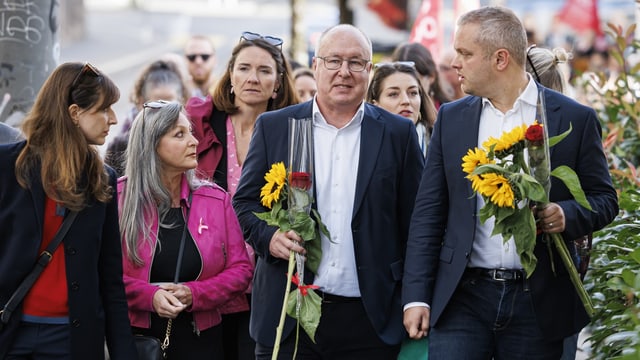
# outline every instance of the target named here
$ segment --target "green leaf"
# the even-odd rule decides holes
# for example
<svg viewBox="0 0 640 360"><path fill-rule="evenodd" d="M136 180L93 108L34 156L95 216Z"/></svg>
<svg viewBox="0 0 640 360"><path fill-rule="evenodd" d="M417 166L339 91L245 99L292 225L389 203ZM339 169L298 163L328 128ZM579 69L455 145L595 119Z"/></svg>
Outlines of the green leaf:
<svg viewBox="0 0 640 360"><path fill-rule="evenodd" d="M587 200L584 192L581 187L580 182L576 173L572 169L565 165L561 165L552 170L551 175L561 180L569 190L574 198L580 205L589 210L593 211L592 207Z"/></svg>
<svg viewBox="0 0 640 360"><path fill-rule="evenodd" d="M308 289L307 295L303 296L297 288L289 294L287 302L287 314L292 317L298 320L299 323L315 344L315 334L320 320L321 312L321 297L312 290L314 289ZM300 300L300 309L299 318L296 314L296 306L299 298Z"/></svg>
<svg viewBox="0 0 640 360"><path fill-rule="evenodd" d="M502 233L506 243L512 236L523 267L529 278L535 269L538 260L534 254L534 250L536 242L536 233L535 220L532 212L527 207L514 212L513 215L496 224L493 234ZM499 227L500 231L496 231Z"/></svg>
<svg viewBox="0 0 640 360"><path fill-rule="evenodd" d="M568 130L563 133L560 134L549 138L548 143L550 148L551 147L555 145L562 140L571 133L572 129L572 125L570 122L570 126Z"/></svg>

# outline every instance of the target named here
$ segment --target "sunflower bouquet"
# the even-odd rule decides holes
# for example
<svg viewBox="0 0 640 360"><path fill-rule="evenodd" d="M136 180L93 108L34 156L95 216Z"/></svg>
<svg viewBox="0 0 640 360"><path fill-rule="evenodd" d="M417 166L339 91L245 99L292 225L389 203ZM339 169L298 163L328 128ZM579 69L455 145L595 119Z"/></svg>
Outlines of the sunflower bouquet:
<svg viewBox="0 0 640 360"><path fill-rule="evenodd" d="M254 214L270 226L277 226L282 233L293 229L304 241L306 257L290 250L284 299L279 324L276 330L276 337L272 359L277 359L285 320L287 314L297 319L296 336L296 350L300 325L314 342L315 334L320 320L321 310L321 298L314 291L318 286L304 284L304 273L305 267L316 273L321 260L321 247L320 238L322 233L330 239L328 230L321 220L319 213L312 207L313 201L312 193L313 161L312 118L289 118L289 150L289 163L287 171L283 162L274 163L265 175L265 183L260 192L261 204L271 211ZM297 286L291 291L291 283ZM297 271L294 275L294 267Z"/></svg>
<svg viewBox="0 0 640 360"><path fill-rule="evenodd" d="M537 262L534 250L539 232L532 209L533 205L542 206L549 203L550 175L560 179L567 187L578 203L587 209L591 209L575 172L567 166L559 166L551 171L550 166L549 147L556 144L571 133L571 126L566 132L551 138L547 138L544 115L542 115L542 123L535 122L530 126L522 125L504 133L498 138L491 137L484 142L481 148L470 149L462 158L462 168L475 193L483 198L484 204L479 212L480 220L484 222L491 217L495 217L495 224L492 235L501 234L505 242L513 238L522 265L528 277L534 272ZM543 234L551 252L551 243L555 245L576 289L588 313L593 315L593 306L580 280L574 263L560 234ZM545 112L539 110L539 116Z"/></svg>

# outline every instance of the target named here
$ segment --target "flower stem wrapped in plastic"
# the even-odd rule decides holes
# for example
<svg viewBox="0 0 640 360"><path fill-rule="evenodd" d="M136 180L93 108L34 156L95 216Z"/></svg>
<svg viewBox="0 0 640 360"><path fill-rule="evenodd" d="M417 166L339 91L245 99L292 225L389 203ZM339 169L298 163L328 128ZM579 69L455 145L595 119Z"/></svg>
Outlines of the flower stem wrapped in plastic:
<svg viewBox="0 0 640 360"><path fill-rule="evenodd" d="M552 175L562 180L580 205L590 210L592 210L581 187L577 176L573 170L566 166L558 166L551 172L550 163L549 147L554 145L565 137L571 132L571 128L566 132L554 138L549 139L546 124L546 116L543 93L540 91L537 106L537 116L540 120L529 127L525 135L529 159L530 173L543 187L548 201L551 184L550 177ZM561 235L557 233L545 233L544 236L549 247L549 253L552 257L551 244L555 246L575 288L589 316L593 316L595 312L592 302L583 285L565 242ZM548 202L540 202L539 207L544 207ZM551 261L552 267L555 262Z"/></svg>
<svg viewBox="0 0 640 360"><path fill-rule="evenodd" d="M281 162L274 164L265 177L266 183L261 191L261 203L272 211L257 214L256 216L270 225L279 227L282 232L293 230L303 239L307 258L290 250L287 272L287 279L279 324L276 330L276 337L272 359L277 359L285 320L287 314L297 320L298 326L296 332L296 350L299 329L300 325L314 342L315 332L319 323L321 311L321 298L313 291L317 286L304 284L304 273L305 265L313 271L317 271L321 255L320 232L329 237L328 231L321 221L319 213L312 208L313 198L313 157L312 122L310 118L299 119L289 118L289 169ZM283 209L283 204L286 200L287 209ZM297 286L291 291L292 282Z"/></svg>

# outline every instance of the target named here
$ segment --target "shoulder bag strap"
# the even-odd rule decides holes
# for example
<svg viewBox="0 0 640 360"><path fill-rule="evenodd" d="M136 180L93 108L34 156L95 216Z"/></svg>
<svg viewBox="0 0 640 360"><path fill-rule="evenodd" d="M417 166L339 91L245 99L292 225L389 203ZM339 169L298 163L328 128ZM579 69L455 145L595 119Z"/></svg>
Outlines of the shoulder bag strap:
<svg viewBox="0 0 640 360"><path fill-rule="evenodd" d="M0 312L0 323L5 324L9 323L10 316L26 295L46 266L49 264L56 249L66 235L70 227L74 221L78 213L77 211L70 211L65 218L61 226L56 233L54 237L47 247L39 256L36 263L29 274L25 277L4 307Z"/></svg>
<svg viewBox="0 0 640 360"><path fill-rule="evenodd" d="M182 261L184 251L186 234L188 230L188 225L189 215L191 207L192 196L192 192L190 191L188 199L188 204L186 213L185 222L183 230L179 247L178 257L176 267L174 278L174 283L179 283L179 277ZM164 353L169 346L170 340L169 341L171 331L172 323L172 319L169 319L168 321L164 339L161 346Z"/></svg>

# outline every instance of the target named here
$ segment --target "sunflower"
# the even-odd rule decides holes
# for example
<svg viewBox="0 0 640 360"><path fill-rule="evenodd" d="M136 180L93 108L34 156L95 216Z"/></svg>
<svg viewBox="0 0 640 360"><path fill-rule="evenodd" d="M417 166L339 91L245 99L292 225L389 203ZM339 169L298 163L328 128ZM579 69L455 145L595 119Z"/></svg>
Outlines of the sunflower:
<svg viewBox="0 0 640 360"><path fill-rule="evenodd" d="M500 207L507 207L514 208L514 192L511 186L505 178L502 178L506 181L500 185L497 190L491 197L491 201L496 205Z"/></svg>
<svg viewBox="0 0 640 360"><path fill-rule="evenodd" d="M286 170L283 162L279 162L272 165L271 169L266 173L264 178L266 183L261 189L261 193L260 193L262 205L270 209L271 209L273 202L276 202L280 200L280 196L286 181Z"/></svg>
<svg viewBox="0 0 640 360"><path fill-rule="evenodd" d="M494 173L486 173L482 175L482 179L477 181L477 191L482 195L491 200L496 205L500 207L514 207L514 198L515 196L508 179L501 175Z"/></svg>
<svg viewBox="0 0 640 360"><path fill-rule="evenodd" d="M490 163L495 163L495 161L491 160L487 157L487 153L485 150L477 148L473 149L469 149L466 155L462 157L463 162L462 165L463 171L468 174L470 174L475 170L477 166ZM471 179L468 175L467 178Z"/></svg>
<svg viewBox="0 0 640 360"><path fill-rule="evenodd" d="M516 144L525 139L525 134L527 129L527 125L523 124L522 126L516 127L508 132L504 132L499 139L493 137L489 137L483 144L483 148L487 150L491 149L491 146L495 145L494 152L506 151Z"/></svg>

